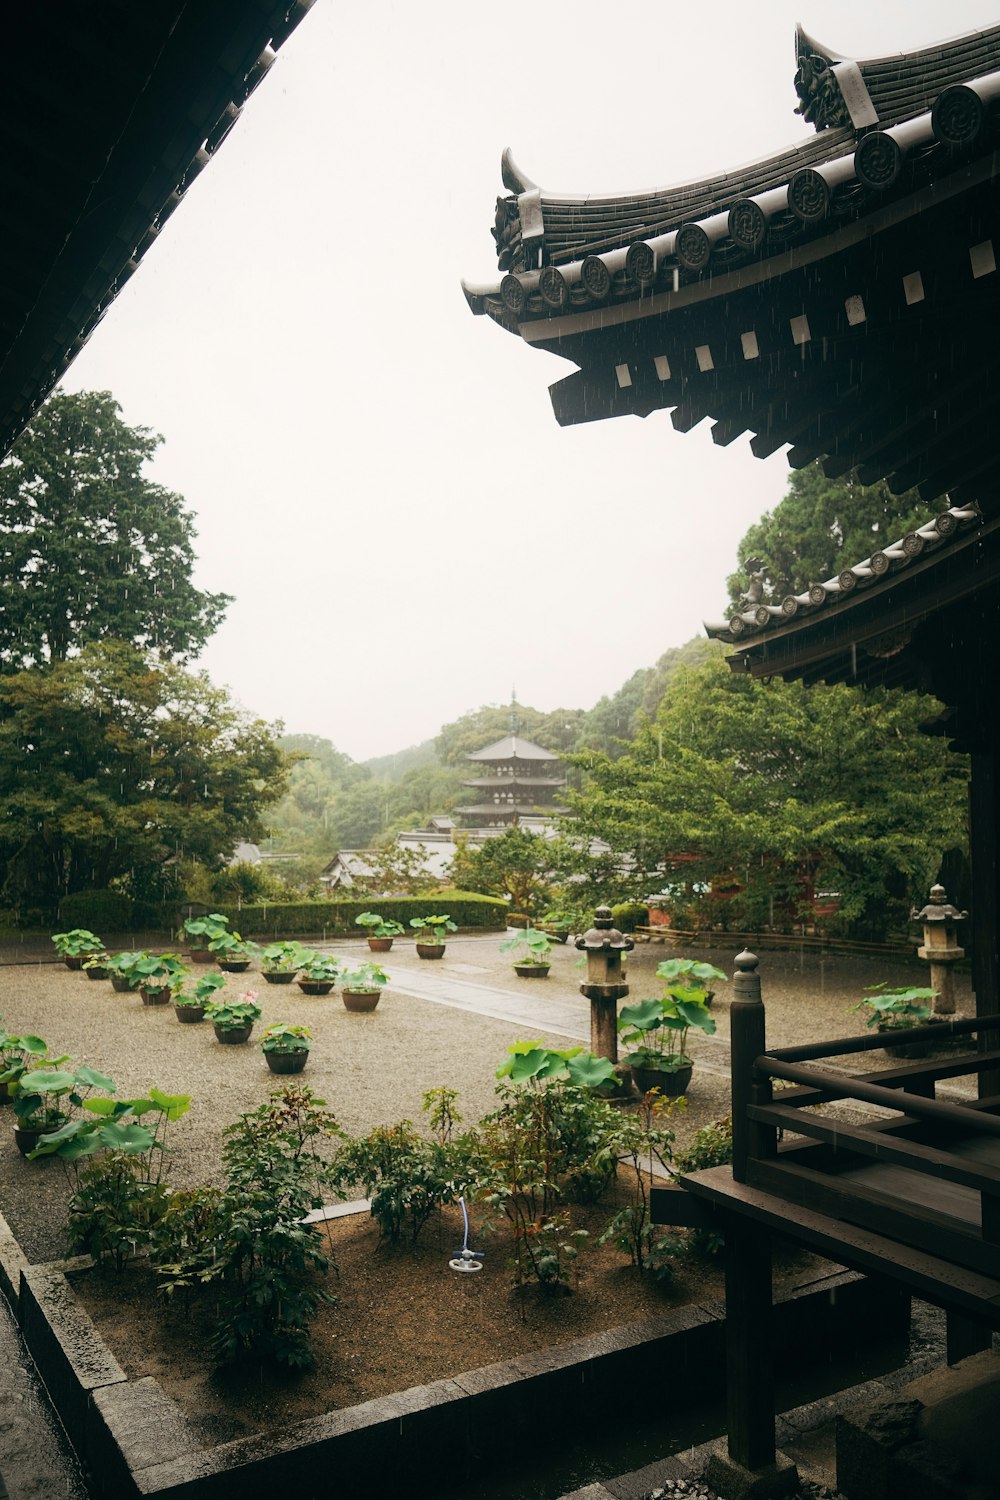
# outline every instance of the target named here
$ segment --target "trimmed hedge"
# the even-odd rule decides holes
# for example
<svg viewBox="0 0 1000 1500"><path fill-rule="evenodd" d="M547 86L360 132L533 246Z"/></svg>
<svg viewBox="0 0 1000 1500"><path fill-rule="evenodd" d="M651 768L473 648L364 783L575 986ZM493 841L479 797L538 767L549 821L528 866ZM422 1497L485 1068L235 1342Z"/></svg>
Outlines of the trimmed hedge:
<svg viewBox="0 0 1000 1500"><path fill-rule="evenodd" d="M648 926L649 918L649 908L644 904L637 901L632 901L613 905L611 909L613 922L616 928L624 933L631 933L637 925Z"/></svg>
<svg viewBox="0 0 1000 1500"><path fill-rule="evenodd" d="M66 929L84 928L93 932L125 932L131 928L133 920L133 900L120 892L105 889L101 890L85 890L67 895L59 902L59 919Z"/></svg>
<svg viewBox="0 0 1000 1500"><path fill-rule="evenodd" d="M461 929L500 930L506 926L507 907L503 901L473 893L448 891L432 895L386 898L363 896L320 902L244 904L241 908L221 903L214 909L229 918L231 928L246 937L284 938L325 932L329 936L363 935L362 929L355 926L355 917L366 911L373 911L384 917L401 922L407 929L410 917L442 913L450 916ZM183 922L184 906L170 903L162 906L160 921L154 925L174 930Z"/></svg>

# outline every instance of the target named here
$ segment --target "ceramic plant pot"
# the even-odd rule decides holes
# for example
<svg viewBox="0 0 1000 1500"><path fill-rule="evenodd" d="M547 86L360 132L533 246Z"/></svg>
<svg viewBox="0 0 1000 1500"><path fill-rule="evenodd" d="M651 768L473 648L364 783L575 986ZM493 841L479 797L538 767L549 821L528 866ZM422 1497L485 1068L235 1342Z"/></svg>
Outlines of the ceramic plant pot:
<svg viewBox="0 0 1000 1500"><path fill-rule="evenodd" d="M418 956L422 959L438 959L443 958L445 951L446 944L434 944L418 941L416 944L416 951Z"/></svg>
<svg viewBox="0 0 1000 1500"><path fill-rule="evenodd" d="M198 1005L181 1005L174 1004L176 1019L183 1024L193 1024L203 1021L205 1014L204 1006Z"/></svg>
<svg viewBox="0 0 1000 1500"><path fill-rule="evenodd" d="M292 970L280 971L271 971L265 970L262 971L265 982L276 985L290 984L296 978L296 971Z"/></svg>
<svg viewBox="0 0 1000 1500"><path fill-rule="evenodd" d="M110 971L103 967L98 966L84 970L88 979L96 981L102 981L107 980L110 976Z"/></svg>
<svg viewBox="0 0 1000 1500"><path fill-rule="evenodd" d="M312 996L328 995L334 986L334 981L319 981L298 979L297 984L304 994Z"/></svg>
<svg viewBox="0 0 1000 1500"><path fill-rule="evenodd" d="M542 965L522 963L514 964L515 973L520 977L529 978L544 978L548 976L550 967L549 965Z"/></svg>
<svg viewBox="0 0 1000 1500"><path fill-rule="evenodd" d="M188 951L188 956L191 962L195 964L212 964L215 960L215 954L207 948L190 948Z"/></svg>
<svg viewBox="0 0 1000 1500"><path fill-rule="evenodd" d="M220 958L218 961L218 967L223 971L229 973L241 973L247 971L251 965L251 960L247 959L224 959Z"/></svg>
<svg viewBox="0 0 1000 1500"><path fill-rule="evenodd" d="M308 1049L302 1049L297 1051L284 1053L274 1052L265 1052L264 1056L268 1067L272 1073L285 1075L300 1073L305 1068L308 1057Z"/></svg>
<svg viewBox="0 0 1000 1500"><path fill-rule="evenodd" d="M29 1153L35 1149L43 1135L50 1133L60 1128L56 1123L47 1127L35 1128L18 1125L14 1126L14 1137L19 1151L22 1157L27 1157Z"/></svg>
<svg viewBox="0 0 1000 1500"><path fill-rule="evenodd" d="M393 943L393 937L381 938L369 936L367 941L370 951L374 953L382 953L391 951Z"/></svg>
<svg viewBox="0 0 1000 1500"><path fill-rule="evenodd" d="M217 1039L220 1043L227 1045L237 1045L245 1043L249 1040L253 1029L253 1023L249 1023L243 1026L223 1028L216 1024L214 1028Z"/></svg>
<svg viewBox="0 0 1000 1500"><path fill-rule="evenodd" d="M169 987L148 987L144 986L139 988L143 1004L147 1006L159 1006L168 1004L171 1000L171 992Z"/></svg>
<svg viewBox="0 0 1000 1500"><path fill-rule="evenodd" d="M694 1066L690 1065L674 1070L669 1070L631 1065L632 1076L641 1095L654 1088L659 1088L662 1097L675 1098L686 1093L691 1081Z"/></svg>
<svg viewBox="0 0 1000 1500"><path fill-rule="evenodd" d="M122 975L113 973L111 976L111 982L113 990L118 993L132 993L132 987L128 979Z"/></svg>
<svg viewBox="0 0 1000 1500"><path fill-rule="evenodd" d="M381 994L381 990L367 991L350 991L345 989L341 992L344 1005L348 1011L369 1013L377 1007Z"/></svg>

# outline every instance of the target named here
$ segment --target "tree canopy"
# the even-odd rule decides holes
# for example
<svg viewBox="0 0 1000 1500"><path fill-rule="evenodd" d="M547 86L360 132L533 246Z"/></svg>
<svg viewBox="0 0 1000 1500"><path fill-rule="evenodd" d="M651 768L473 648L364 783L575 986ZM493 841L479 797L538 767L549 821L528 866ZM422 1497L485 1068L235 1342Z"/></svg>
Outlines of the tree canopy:
<svg viewBox="0 0 1000 1500"><path fill-rule="evenodd" d="M262 832L260 809L282 792L286 762L270 726L240 710L201 673L191 674L171 662L155 662L126 644L108 641L88 645L79 653L44 670L32 669L0 677L0 866L7 870L2 895L18 911L32 906L50 910L65 893L114 885L142 898L173 893L175 863L185 858L218 869L241 839L256 839Z"/></svg>
<svg viewBox="0 0 1000 1500"><path fill-rule="evenodd" d="M745 569L751 559L758 559L768 603L805 590L813 582L823 582L930 520L930 511L914 490L893 496L884 483L865 487L851 477L829 481L817 462L791 473L785 498L748 530L739 545L738 556ZM727 583L733 607L748 584L746 570L732 574Z"/></svg>
<svg viewBox="0 0 1000 1500"><path fill-rule="evenodd" d="M203 592L192 584L194 528L181 497L152 482L142 472L163 440L144 427L128 427L110 392L58 393L39 409L0 468L0 671L64 661L69 653L97 640L116 639L180 662L196 657L221 620L230 596Z"/></svg>
<svg viewBox="0 0 1000 1500"><path fill-rule="evenodd" d="M774 681L766 685L729 672L723 661L711 660L699 668L677 673L656 717L617 761L599 752L575 757L589 774L585 791L571 797L581 831L604 839L650 874L650 885L684 888L689 902L711 887L714 921L726 915L724 897L730 904L734 922L755 926L774 917L795 917L820 888L840 893L842 916L874 934L900 918L909 899L924 899L945 851L965 844L965 764L942 743L917 731L937 705L915 694Z"/></svg>

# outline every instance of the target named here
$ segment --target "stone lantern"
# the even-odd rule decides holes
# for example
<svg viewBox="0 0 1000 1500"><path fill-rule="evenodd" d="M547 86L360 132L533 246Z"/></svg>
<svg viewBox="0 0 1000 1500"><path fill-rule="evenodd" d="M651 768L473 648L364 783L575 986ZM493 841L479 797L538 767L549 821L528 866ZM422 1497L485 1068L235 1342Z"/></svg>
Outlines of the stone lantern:
<svg viewBox="0 0 1000 1500"><path fill-rule="evenodd" d="M594 927L576 940L576 948L585 952L587 960L587 979L579 985L581 993L591 1001L591 1052L617 1062L617 1001L629 994L629 987L623 976L622 955L634 948L634 942L614 927L610 907L602 906L596 909Z"/></svg>
<svg viewBox="0 0 1000 1500"><path fill-rule="evenodd" d="M944 888L937 883L931 889L929 902L920 912L915 909L911 912L911 920L923 924L923 945L917 948L918 957L930 963L930 984L938 993L934 1005L935 1014L952 1014L955 1010L954 986L952 966L964 956L964 949L957 945L957 926L968 918L968 913L959 911L948 902Z"/></svg>

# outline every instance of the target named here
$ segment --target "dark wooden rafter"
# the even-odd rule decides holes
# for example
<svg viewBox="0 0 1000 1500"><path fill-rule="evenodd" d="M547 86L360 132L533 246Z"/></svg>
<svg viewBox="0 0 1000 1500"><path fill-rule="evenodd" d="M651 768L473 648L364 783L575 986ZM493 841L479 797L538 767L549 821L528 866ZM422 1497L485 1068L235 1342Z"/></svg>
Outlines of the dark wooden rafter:
<svg viewBox="0 0 1000 1500"><path fill-rule="evenodd" d="M0 104L0 145L5 146L4 201L0 214L0 283L4 288L0 346L0 456L5 451L75 355L238 117L243 103L268 70L278 48L310 8L312 0L213 0L212 5L192 6L177 0L147 0L140 6L112 0L83 12L72 0L55 0L43 7L22 7L8 16L4 42L17 63Z"/></svg>

